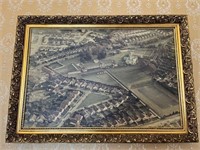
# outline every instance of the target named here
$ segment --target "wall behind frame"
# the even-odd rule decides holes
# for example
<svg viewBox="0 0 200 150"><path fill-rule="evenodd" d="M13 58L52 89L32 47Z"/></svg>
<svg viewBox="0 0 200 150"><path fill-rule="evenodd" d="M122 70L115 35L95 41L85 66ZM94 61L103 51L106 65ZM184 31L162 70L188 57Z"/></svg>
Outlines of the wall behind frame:
<svg viewBox="0 0 200 150"><path fill-rule="evenodd" d="M191 149L196 150L200 149L200 143L180 144L5 144L5 138L9 94L9 90L11 75L15 34L17 15L135 15L168 14L187 14L189 18L189 26L191 42L191 46L193 59L193 66L195 83L195 87L199 128L200 130L200 58L200 29L199 31L200 23L200 0L0 0L0 119L0 149L9 150L23 149L32 150L36 149L41 150L47 149L50 150L87 150L93 149L98 150L122 150L126 149L131 150L149 150L153 149L164 150L187 150Z"/></svg>

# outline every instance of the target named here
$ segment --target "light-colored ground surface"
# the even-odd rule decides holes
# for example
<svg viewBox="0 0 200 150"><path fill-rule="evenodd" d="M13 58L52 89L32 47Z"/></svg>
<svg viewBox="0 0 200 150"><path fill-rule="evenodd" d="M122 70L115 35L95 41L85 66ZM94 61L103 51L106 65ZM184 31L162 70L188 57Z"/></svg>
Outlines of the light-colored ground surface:
<svg viewBox="0 0 200 150"><path fill-rule="evenodd" d="M117 82L114 81L109 75L105 73L101 74L91 73L93 74L89 74L81 77L84 79L89 80L102 83L112 85L118 85Z"/></svg>
<svg viewBox="0 0 200 150"><path fill-rule="evenodd" d="M124 84L128 87L130 88L132 84L133 84L138 81L143 80L151 78L147 76L143 71L138 68L140 67L134 66L126 66L128 67L123 67L119 68L109 69L112 74L115 75L116 79L117 78Z"/></svg>
<svg viewBox="0 0 200 150"><path fill-rule="evenodd" d="M163 93L158 90L155 86L151 85L147 85L147 86L140 88L132 89L132 90L135 94L136 95L146 104L153 109L156 113L160 115L160 116L172 114L170 113L174 112L179 111L178 103L176 98L174 97L173 97L174 99L167 95L168 91L166 91L166 93ZM161 86L160 88L162 88Z"/></svg>
<svg viewBox="0 0 200 150"><path fill-rule="evenodd" d="M110 97L105 95L92 93L88 95L87 96L84 100L78 107L77 109L84 107L86 107L93 104L98 103L105 100L109 98Z"/></svg>

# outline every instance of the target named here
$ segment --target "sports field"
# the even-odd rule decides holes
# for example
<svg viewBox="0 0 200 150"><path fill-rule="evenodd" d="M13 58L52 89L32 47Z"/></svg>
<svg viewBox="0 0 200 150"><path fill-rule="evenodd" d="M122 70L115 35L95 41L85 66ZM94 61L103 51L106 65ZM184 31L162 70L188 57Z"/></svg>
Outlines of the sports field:
<svg viewBox="0 0 200 150"><path fill-rule="evenodd" d="M173 112L178 112L179 108L178 97L169 92L169 91L154 81L152 80L150 75L147 74L150 72L141 69L140 67L136 66L129 66L125 67L110 69L110 72L124 85L138 97L146 104L152 108L155 112L161 116L168 115L172 113Z"/></svg>
<svg viewBox="0 0 200 150"><path fill-rule="evenodd" d="M152 81L153 82L147 82L145 86L144 82L143 85L139 87L137 87L131 86L134 88L129 89L138 97L153 110L160 116L165 116L169 115L174 112L179 112L179 105L178 98L160 85L159 84Z"/></svg>
<svg viewBox="0 0 200 150"><path fill-rule="evenodd" d="M109 69L109 70L113 75L114 76L121 82L126 86L129 88L136 82L143 80L146 80L152 78L149 76L147 76L145 72L141 70L141 68L135 65L136 66L130 66L117 68Z"/></svg>
<svg viewBox="0 0 200 150"><path fill-rule="evenodd" d="M150 99L152 103L154 103L160 107L160 108L165 109L169 107L171 107L178 104L178 100L177 97L173 96L170 96L173 94L167 94L169 93L166 89L166 92L159 91L161 90L153 85L148 85L143 87L138 88L139 93L140 92L146 97ZM161 86L160 88L162 88Z"/></svg>

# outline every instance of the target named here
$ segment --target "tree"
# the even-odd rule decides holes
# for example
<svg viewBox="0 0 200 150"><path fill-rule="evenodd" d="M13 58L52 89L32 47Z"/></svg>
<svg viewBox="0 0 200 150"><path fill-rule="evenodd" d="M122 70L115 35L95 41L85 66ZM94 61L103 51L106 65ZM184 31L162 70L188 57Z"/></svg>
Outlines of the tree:
<svg viewBox="0 0 200 150"><path fill-rule="evenodd" d="M85 59L86 61L90 61L92 58L92 57L89 51L86 51L85 55Z"/></svg>
<svg viewBox="0 0 200 150"><path fill-rule="evenodd" d="M89 51L86 51L82 52L79 54L80 60L82 62L91 61L92 57Z"/></svg>
<svg viewBox="0 0 200 150"><path fill-rule="evenodd" d="M97 59L99 59L100 60L105 58L106 56L106 51L104 50L103 50L99 51L99 53L97 55Z"/></svg>
<svg viewBox="0 0 200 150"><path fill-rule="evenodd" d="M92 55L97 55L98 54L98 50L95 48L93 49L92 50Z"/></svg>

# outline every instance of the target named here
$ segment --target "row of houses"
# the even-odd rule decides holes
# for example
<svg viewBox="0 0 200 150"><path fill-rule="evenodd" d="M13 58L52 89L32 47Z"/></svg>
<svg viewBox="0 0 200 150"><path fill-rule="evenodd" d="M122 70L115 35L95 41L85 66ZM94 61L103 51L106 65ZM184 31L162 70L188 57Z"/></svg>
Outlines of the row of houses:
<svg viewBox="0 0 200 150"><path fill-rule="evenodd" d="M117 99L113 99L89 106L90 107L85 107L74 112L69 119L65 122L64 126L85 127L115 127L130 126L132 127L145 124L155 120L158 119L148 108L132 97L126 96L122 96L121 98Z"/></svg>
<svg viewBox="0 0 200 150"><path fill-rule="evenodd" d="M38 52L37 52L32 56L31 57L31 62L34 62L35 66L37 66L43 64L49 63L53 61L59 60L60 59L69 57L70 58L69 56L75 55L79 53L84 49L80 48L76 48L72 49L68 48L60 48L44 47L42 51ZM55 51L53 50L51 49L55 49Z"/></svg>
<svg viewBox="0 0 200 150"><path fill-rule="evenodd" d="M111 40L113 43L117 43L122 42L124 46L125 45L127 46L132 45L140 45L144 47L149 44L155 43L159 40L157 39L163 39L173 35L173 32L171 31L167 31L156 29L152 30L135 30L127 32L125 31L119 31L119 33L115 33Z"/></svg>

